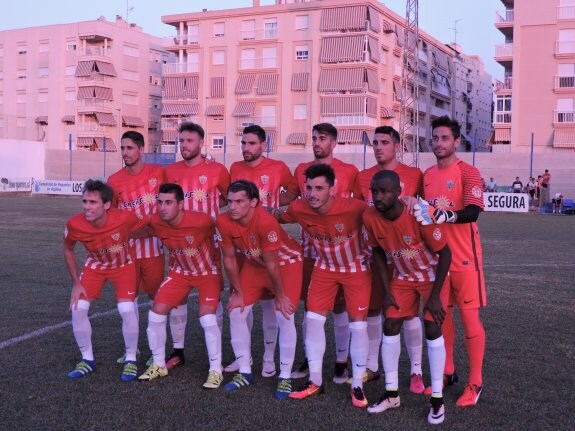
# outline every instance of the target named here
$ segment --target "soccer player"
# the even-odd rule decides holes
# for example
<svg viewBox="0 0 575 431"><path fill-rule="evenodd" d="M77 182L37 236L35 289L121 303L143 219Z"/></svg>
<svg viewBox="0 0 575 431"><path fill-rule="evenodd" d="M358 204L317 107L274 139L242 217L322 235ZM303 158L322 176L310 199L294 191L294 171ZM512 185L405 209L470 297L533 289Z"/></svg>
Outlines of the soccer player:
<svg viewBox="0 0 575 431"><path fill-rule="evenodd" d="M312 161L299 164L295 169L292 183L288 190L288 197L304 197L306 189L306 180L305 171L309 166L322 163L330 165L335 172L336 178L333 188L334 196L347 198L351 197L358 172L358 170L354 165L343 162L333 156L333 152L337 144L337 129L331 123L320 123L313 126L312 131L312 146L314 157ZM333 315L336 352L336 360L334 371L333 381L338 384L347 383L349 375L347 367L350 340L349 319L345 309L343 294L341 289L337 297ZM311 275L317 257L304 231L302 233L302 243L304 259L304 268L302 290L302 299L305 304ZM293 374L292 378L301 378L307 376L309 372L307 360L304 361ZM307 330L306 319L301 326L304 338Z"/></svg>
<svg viewBox="0 0 575 431"><path fill-rule="evenodd" d="M241 143L242 153L244 160L235 162L230 166L230 178L232 182L242 179L253 182L259 190L261 207L277 209L280 205L280 198L282 201L281 205L289 203L282 192L287 189L292 180L292 174L284 162L263 157L266 145L266 131L258 125L252 125L244 128ZM262 308L262 326L264 338L264 350L262 370L262 377L271 377L276 375L276 370L274 358L278 335L278 329L273 295L266 291L259 302ZM238 370L238 365L235 361L224 369L228 372L234 372ZM248 323L251 329L253 321L253 311L248 319Z"/></svg>
<svg viewBox="0 0 575 431"><path fill-rule="evenodd" d="M279 328L280 360L280 372L275 397L279 399L286 399L292 391L291 372L294 359L297 338L293 314L296 310L300 294L302 270L301 246L283 230L275 218L259 205L259 192L254 183L240 179L229 186L227 197L229 211L216 219L217 228L220 235L224 265L232 291L228 305L232 347L239 365L239 371L223 389L236 390L251 384L253 380L251 365L251 336L247 322L247 317L252 307L262 296L264 290L272 291L275 298L276 316ZM240 251L245 257L243 264L239 269L236 250Z"/></svg>
<svg viewBox="0 0 575 431"><path fill-rule="evenodd" d="M380 273L383 286L383 300L385 317L382 356L385 375L385 392L379 402L369 407L368 412L377 413L400 406L398 387L398 367L400 352L400 331L404 321L419 313L420 296L424 301L424 318L432 385L431 407L428 417L429 424L438 424L444 422L443 387L443 371L445 364L445 348L441 330L449 295L449 286L446 281L451 261L450 249L439 226L420 226L416 219L408 213L400 199L401 192L400 177L394 171L384 170L376 173L371 182L371 194L375 205L363 213L363 220L368 236L368 245L372 246L373 256L376 270Z"/></svg>
<svg viewBox="0 0 575 431"><path fill-rule="evenodd" d="M367 324L366 320L371 288L371 273L368 262L368 252L364 243L362 232L362 213L368 207L365 203L356 199L335 197L335 172L328 164L313 164L305 170L306 182L306 198L297 200L290 204L285 212L277 214L281 222L289 223L297 222L301 225L309 239L318 257L312 272L307 301L305 346L309 365L310 378L305 388L290 395L293 399L303 399L323 392L323 382L322 369L326 343L324 327L327 313L333 309L338 290L342 286L350 322L349 326L351 334L350 351L353 369L351 398L354 406L362 408L367 406L367 400L363 391L363 378L365 371L368 347Z"/></svg>
<svg viewBox="0 0 575 431"><path fill-rule="evenodd" d="M157 293L148 316L148 342L153 355L153 362L139 380L150 380L168 375L165 358L166 329L167 317L171 310L185 301L192 289L197 287L199 294L199 319L205 335L205 341L210 365L208 377L203 387L207 389L217 389L223 381L221 365L221 334L215 315L219 300L221 276L214 259L213 239L215 235L215 225L213 219L205 213L184 210L184 194L182 188L176 184L165 183L160 186L158 201L159 214L153 215L150 221L150 228L160 239L169 252L170 260L170 270Z"/></svg>
<svg viewBox="0 0 575 431"><path fill-rule="evenodd" d="M83 212L74 216L67 222L64 234L64 258L73 283L70 302L70 309L72 313L72 325L75 338L83 358L68 375L69 379L83 377L96 371L91 338L92 330L88 315L92 300L100 299L101 291L106 281L110 281L114 287L118 310L122 319L122 329L126 352L123 370L121 377L122 381L130 381L135 379L137 375L136 354L138 342L138 321L136 317L134 300L137 293L135 265L128 242L129 233L145 227L146 221L141 215L112 208L113 190L109 185L100 181L88 180L84 186L82 196ZM81 242L88 252L83 269L78 276L74 250L77 242Z"/></svg>
<svg viewBox="0 0 575 431"><path fill-rule="evenodd" d="M228 172L223 164L208 159L202 153L205 134L204 130L200 125L190 122L183 122L179 128L180 152L183 160L166 167L165 171L168 182L180 185L184 193L183 206L185 210L201 212L208 214L215 220L219 212L219 207L225 205L225 194L230 181ZM185 363L184 351L188 309L187 297L170 312L170 326L174 349L166 364L168 369ZM221 333L223 326L223 311L221 303L219 303L216 315ZM221 273L221 260L219 256L218 243L214 238L214 246L218 256L214 261Z"/></svg>
<svg viewBox="0 0 575 431"><path fill-rule="evenodd" d="M398 161L396 155L400 150L400 134L391 126L380 126L375 129L372 145L374 154L377 164L360 172L357 177L354 190L354 197L366 201L368 205L373 206L373 199L370 184L374 175L383 170L390 170L396 172L399 176L401 184L401 196L423 196L423 174L419 168L410 167ZM365 381L379 379L379 354L382 337L382 321L381 317L382 295L383 291L381 285L380 275L378 271L372 271L373 280L372 293L367 321L368 322L369 348ZM417 311L413 317L405 320L403 326L405 343L411 363L410 392L422 394L425 389L422 376L422 324Z"/></svg>
<svg viewBox="0 0 575 431"><path fill-rule="evenodd" d="M476 405L482 390L482 370L485 347L485 333L480 317L479 308L486 305L486 299L480 239L476 222L483 207L483 193L480 174L477 169L458 159L455 152L460 143L460 124L445 115L432 121L432 148L438 163L424 172L424 196L429 203L422 201L414 207L414 213L422 224L436 224L445 223L444 232L452 252L452 261L450 269L451 298L443 328L447 356L444 377L444 385L452 385L458 381L453 358L453 350L455 335L452 312L454 303L458 307L465 334L464 338L469 360L469 380L462 394L455 404L460 407Z"/></svg>
<svg viewBox="0 0 575 431"><path fill-rule="evenodd" d="M156 201L159 185L165 180L163 167L157 165L145 164L143 160L144 146L144 138L141 133L134 131L127 131L121 137L121 152L125 167L109 177L108 182L114 191L114 198L113 205L122 210L131 211L147 218L157 211ZM138 290L143 290L152 300L163 279L165 265L162 246L157 237L150 236L145 238L135 238L130 240L130 244L135 250L135 259L137 283ZM136 295L135 304L136 317L139 321L139 313ZM125 358L121 357L117 362L122 363Z"/></svg>

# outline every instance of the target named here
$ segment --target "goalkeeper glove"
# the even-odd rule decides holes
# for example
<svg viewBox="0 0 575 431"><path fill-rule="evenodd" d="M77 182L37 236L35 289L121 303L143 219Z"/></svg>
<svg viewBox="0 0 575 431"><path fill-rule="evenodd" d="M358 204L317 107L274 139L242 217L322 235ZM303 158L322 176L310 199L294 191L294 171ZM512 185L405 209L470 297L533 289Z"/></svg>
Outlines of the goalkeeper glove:
<svg viewBox="0 0 575 431"><path fill-rule="evenodd" d="M446 210L442 210L433 208L427 201L420 199L417 204L414 205L414 215L417 221L423 225L439 224L446 223L454 223L457 218L455 211Z"/></svg>

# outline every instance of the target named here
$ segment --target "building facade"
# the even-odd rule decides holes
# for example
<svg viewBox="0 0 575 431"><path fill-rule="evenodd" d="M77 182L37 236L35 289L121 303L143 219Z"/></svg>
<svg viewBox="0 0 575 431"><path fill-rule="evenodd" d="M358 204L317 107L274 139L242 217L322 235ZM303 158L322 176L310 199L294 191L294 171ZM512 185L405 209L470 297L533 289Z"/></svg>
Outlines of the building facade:
<svg viewBox="0 0 575 431"><path fill-rule="evenodd" d="M117 151L119 137L124 131L133 129L143 133L149 148L160 141L161 85L162 64L168 62L170 54L162 48L162 40L144 33L141 28L118 17L115 22L108 22L102 17L93 21L10 30L0 32L0 139L44 141L48 150L72 149L86 151Z"/></svg>

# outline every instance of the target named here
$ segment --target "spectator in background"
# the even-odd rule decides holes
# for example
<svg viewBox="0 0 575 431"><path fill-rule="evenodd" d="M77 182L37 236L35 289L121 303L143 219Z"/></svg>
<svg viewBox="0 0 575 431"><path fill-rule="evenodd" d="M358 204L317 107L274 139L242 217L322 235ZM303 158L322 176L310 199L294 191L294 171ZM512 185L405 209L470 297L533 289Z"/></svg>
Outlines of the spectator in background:
<svg viewBox="0 0 575 431"><path fill-rule="evenodd" d="M484 178L482 178L482 187L484 192L487 191L487 186L486 182Z"/></svg>
<svg viewBox="0 0 575 431"><path fill-rule="evenodd" d="M538 204L538 206L541 206L541 193L542 185L541 187L542 179L542 175L539 175L536 181L537 185L536 193L536 197Z"/></svg>
<svg viewBox="0 0 575 431"><path fill-rule="evenodd" d="M535 206L535 196L538 186L536 182L534 177L530 177L529 181L527 185L527 190L529 194L530 198L530 208Z"/></svg>
<svg viewBox="0 0 575 431"><path fill-rule="evenodd" d="M562 193L556 193L553 199L552 198L553 208L553 213L556 214L561 214L561 209L562 205L563 197Z"/></svg>
<svg viewBox="0 0 575 431"><path fill-rule="evenodd" d="M496 192L497 190L497 184L496 180L492 177L490 177L490 179L487 185L487 191L490 192Z"/></svg>
<svg viewBox="0 0 575 431"><path fill-rule="evenodd" d="M542 177L541 186L541 191L540 206L545 205L548 201L549 203L550 189L550 185L551 175L549 172L549 170L545 170L545 171Z"/></svg>
<svg viewBox="0 0 575 431"><path fill-rule="evenodd" d="M512 192L515 193L521 193L523 190L523 185L521 181L520 182L519 177L516 177L515 181L512 184Z"/></svg>

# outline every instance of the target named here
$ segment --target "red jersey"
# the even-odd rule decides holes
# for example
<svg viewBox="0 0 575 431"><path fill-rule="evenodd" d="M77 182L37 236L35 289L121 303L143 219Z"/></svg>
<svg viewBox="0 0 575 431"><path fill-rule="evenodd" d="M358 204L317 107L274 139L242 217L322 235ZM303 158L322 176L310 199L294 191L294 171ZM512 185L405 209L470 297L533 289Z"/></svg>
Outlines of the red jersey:
<svg viewBox="0 0 575 431"><path fill-rule="evenodd" d="M259 190L260 196L260 205L264 208L269 207L276 208L280 208L280 194L282 188L287 190L292 180L292 175L286 164L282 161L274 160L262 157L263 161L257 167L251 167L244 161L238 161L233 163L230 168L230 172L231 182L242 179L255 183Z"/></svg>
<svg viewBox="0 0 575 431"><path fill-rule="evenodd" d="M143 228L148 221L143 217L127 211L120 211L112 207L107 213L107 218L103 227L96 227L86 220L84 213L77 214L68 220L64 233L64 241L71 245L78 241L82 243L88 252L84 266L93 269L115 269L132 262L133 258L130 253L129 238L130 232Z"/></svg>
<svg viewBox="0 0 575 431"><path fill-rule="evenodd" d="M229 213L221 214L216 220L217 230L221 237L221 248L233 248L245 255L247 259L260 266L265 265L263 258L263 252L273 251L277 251L280 261L279 265L283 265L295 259L301 259L301 247L296 240L290 237L280 226L276 219L260 207L256 207L253 217L248 224L244 226L230 218Z"/></svg>
<svg viewBox="0 0 575 431"><path fill-rule="evenodd" d="M437 225L422 226L403 209L402 213L398 219L391 221L383 217L374 207L370 207L363 213L363 220L367 235L367 242L369 246L374 247L380 246L385 252L388 262L393 268L393 278L400 281L419 282L435 282L435 274L438 261L436 253L444 247L447 243L441 227Z"/></svg>
<svg viewBox="0 0 575 431"><path fill-rule="evenodd" d="M119 209L131 211L142 216L150 216L156 213L157 209L157 199L159 191L159 187L165 180L165 176L163 168L158 165L145 164L141 172L136 175L129 174L126 169L122 169L109 177L108 182L114 191L114 202ZM156 237L146 237L148 238L131 239L130 244L135 247L136 257L137 259L161 256L163 254L162 245Z"/></svg>
<svg viewBox="0 0 575 431"><path fill-rule="evenodd" d="M483 209L483 192L481 175L477 169L460 160L458 160L448 167L441 170L436 164L425 171L424 178L424 197L434 207L440 209L458 211L469 205L475 205ZM443 229L452 253L451 271L470 271L481 270L482 262L482 253L477 223L448 223L444 225Z"/></svg>
<svg viewBox="0 0 575 431"><path fill-rule="evenodd" d="M423 174L419 168L410 167L402 163L400 163L394 170L400 178L400 183L402 190L401 196L412 196L414 197L423 195ZM380 171L379 165L374 166L364 170L359 173L356 180L353 195L355 198L364 200L371 206L373 206L373 199L370 187L371 180L376 173Z"/></svg>
<svg viewBox="0 0 575 431"><path fill-rule="evenodd" d="M315 267L325 271L344 273L363 272L369 270L367 263L368 253L362 233L362 214L367 205L359 200L348 198L336 198L327 214L318 214L310 208L307 199L300 199L292 202L281 216L286 222L299 223L304 231L317 256Z"/></svg>
<svg viewBox="0 0 575 431"><path fill-rule="evenodd" d="M214 161L205 160L194 166L187 166L184 161L177 162L167 167L166 170L167 181L181 186L184 192L184 210L191 210L208 214L214 219L219 213L219 199L220 195L225 195L230 182L230 178L227 170L223 164Z"/></svg>
<svg viewBox="0 0 575 431"><path fill-rule="evenodd" d="M184 211L183 219L176 228L161 220L158 214L154 215L150 221L151 230L157 235L169 251L169 260L170 270L187 276L218 275L218 269L214 261L216 254L213 247L213 238L215 234L215 226L212 218L208 214L191 211Z"/></svg>

